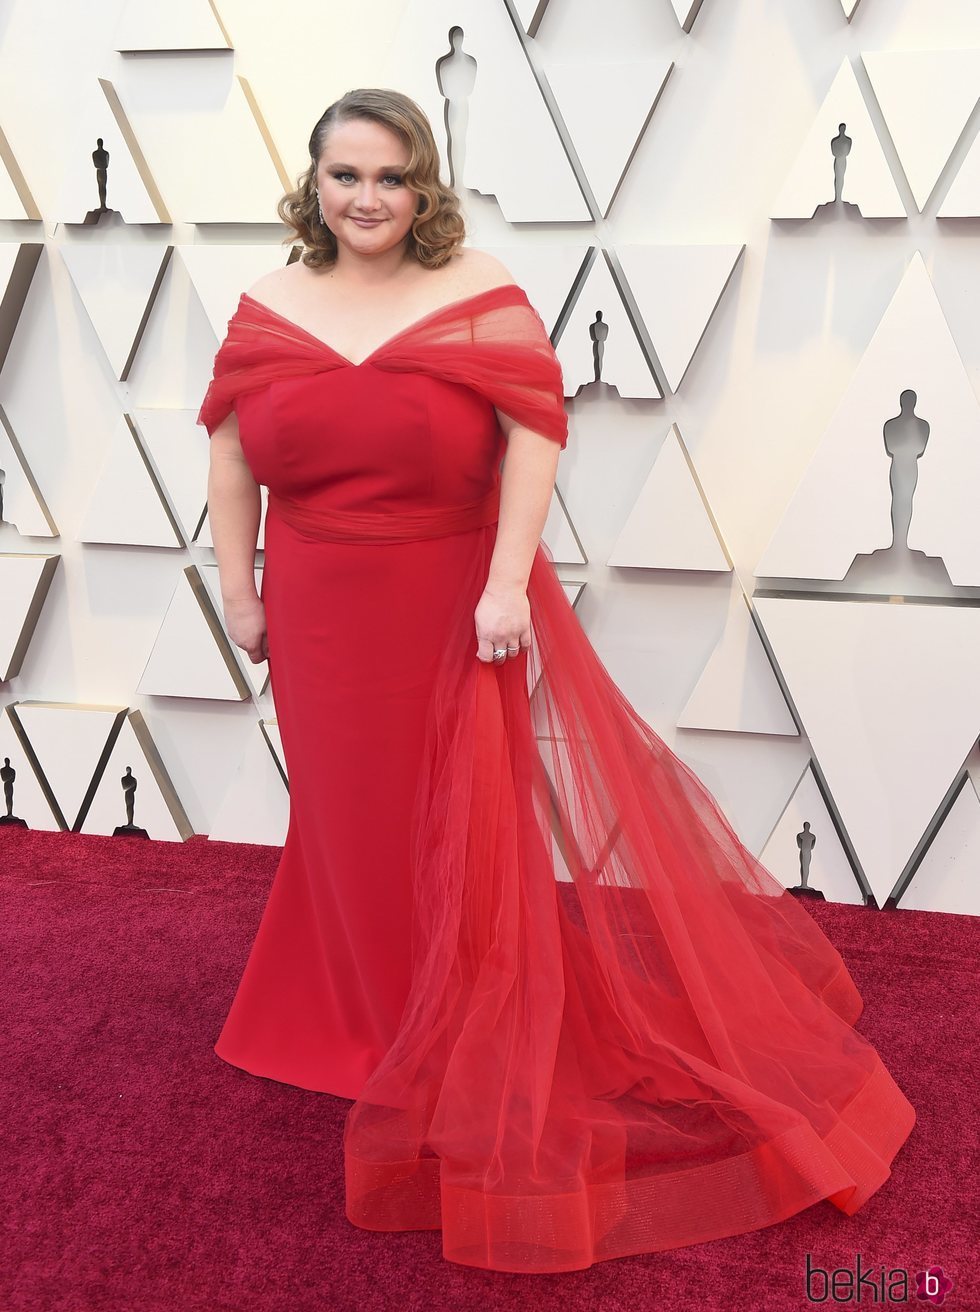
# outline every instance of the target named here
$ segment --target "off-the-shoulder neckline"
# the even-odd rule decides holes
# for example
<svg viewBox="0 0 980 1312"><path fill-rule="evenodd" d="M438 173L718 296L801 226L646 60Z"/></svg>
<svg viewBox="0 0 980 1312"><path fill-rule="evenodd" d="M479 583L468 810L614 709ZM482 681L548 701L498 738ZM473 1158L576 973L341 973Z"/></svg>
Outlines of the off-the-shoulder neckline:
<svg viewBox="0 0 980 1312"><path fill-rule="evenodd" d="M505 283L455 299L422 315L384 340L360 361L352 361L316 334L246 292L241 293L240 302L245 301L284 323L350 367L358 368L369 363L401 338L451 311L457 311L464 306L487 299L496 300L503 294L505 300L515 297L519 302L529 304L525 293L518 283Z"/></svg>

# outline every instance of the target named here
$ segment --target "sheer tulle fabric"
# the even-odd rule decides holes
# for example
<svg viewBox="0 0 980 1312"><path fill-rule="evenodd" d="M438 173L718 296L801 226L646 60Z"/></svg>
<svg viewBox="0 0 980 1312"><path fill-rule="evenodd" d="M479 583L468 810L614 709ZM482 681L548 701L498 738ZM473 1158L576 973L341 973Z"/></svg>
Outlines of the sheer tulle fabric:
<svg viewBox="0 0 980 1312"><path fill-rule="evenodd" d="M533 632L532 651L500 665L477 661L473 613L486 580L497 527L475 520L472 576L460 593L437 679L413 815L413 981L397 1037L348 1112L344 1133L347 1217L375 1231L441 1227L446 1258L501 1271L545 1272L582 1268L600 1260L687 1245L773 1224L824 1198L851 1214L888 1178L890 1162L914 1124L914 1111L869 1043L852 1028L863 1004L841 958L806 911L743 846L706 788L640 717L613 682L578 623L543 544L536 550L528 586ZM504 412L563 444L566 431L560 372L542 323L518 289L499 289L436 313L385 344L369 361L377 368L427 369L477 388ZM245 300L243 315L201 416L214 424L242 386L273 377L272 349L249 330L288 331ZM278 367L331 368L333 352L293 334ZM324 537L344 531L324 520Z"/></svg>
<svg viewBox="0 0 980 1312"><path fill-rule="evenodd" d="M338 368L370 366L396 372L422 371L471 388L520 422L538 429L566 446L568 422L563 409L561 370L542 321L519 286L511 283L460 299L427 314L393 335L356 365L323 341L244 293L215 360L214 375L197 418L211 433L232 408L238 396L288 378Z"/></svg>

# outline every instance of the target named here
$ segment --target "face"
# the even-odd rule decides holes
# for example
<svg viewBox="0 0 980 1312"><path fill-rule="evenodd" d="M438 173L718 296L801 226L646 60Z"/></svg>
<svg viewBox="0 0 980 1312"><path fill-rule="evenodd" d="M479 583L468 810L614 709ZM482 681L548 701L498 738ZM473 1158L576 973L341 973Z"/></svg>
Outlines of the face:
<svg viewBox="0 0 980 1312"><path fill-rule="evenodd" d="M317 165L316 179L324 221L334 234L339 244L357 255L373 255L392 248L405 240L416 212L418 195L402 182L402 173L410 158L409 148L391 130L372 120L356 119L337 124L330 130Z"/></svg>

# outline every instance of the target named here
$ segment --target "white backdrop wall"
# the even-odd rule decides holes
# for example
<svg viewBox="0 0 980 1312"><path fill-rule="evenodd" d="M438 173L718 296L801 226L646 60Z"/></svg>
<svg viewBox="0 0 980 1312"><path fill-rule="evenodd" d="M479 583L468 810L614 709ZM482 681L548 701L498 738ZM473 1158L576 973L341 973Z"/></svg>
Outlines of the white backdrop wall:
<svg viewBox="0 0 980 1312"><path fill-rule="evenodd" d="M65 775L83 794L106 736L105 716L83 714L92 705L138 711L136 746L159 751L157 775L126 746L141 784L137 817L155 837L210 836L281 843L288 802L274 760L274 707L267 689L245 698L230 679L224 695L186 695L194 670L173 671L182 696L139 691L150 658L173 661L172 626L193 623L169 610L195 568L214 579L209 540L166 546L83 540L100 488L126 489L124 412L197 410L218 343L182 248L277 245L279 179L300 173L310 129L330 100L356 85L388 85L437 98L433 68L455 20L474 49L484 9L500 10L511 45L487 48L486 58L527 59L543 84L546 106L571 82L587 105L566 103L568 125L591 121L626 158L609 65L645 60L674 65L606 217L509 223L492 195L463 193L472 244L513 250L516 277L536 246L546 263L561 246L610 252L633 245L745 245L681 386L661 399L624 399L603 383L568 399L572 433L558 470L558 492L588 560L575 563L557 499L547 532L578 613L599 654L636 708L710 787L746 843L787 886L800 880L795 836L806 818L819 837L810 879L833 899L980 913L978 601L980 582L954 584L909 562L904 573L883 563L845 581L755 575L915 253L920 252L975 399L980 371L980 216L944 221L936 215L977 138L980 110L970 112L921 214L861 58L872 51L980 51L980 12L973 0L863 0L848 24L840 0L705 0L687 34L669 0L550 0L532 37L515 29L524 6L505 0L373 0L365 5L214 0L231 48L120 53L117 36L145 4L0 3L0 129L43 218L0 220L0 244L43 244L0 376L0 402L59 533L48 538L0 524L0 553L61 557L37 617L7 604L7 649L27 625L30 639L17 672L3 684L3 755L17 749L9 714L25 703L69 704L34 710L39 765L54 780L56 747L74 743ZM851 63L907 218L884 220L833 205L805 221L771 220L774 205L843 61ZM606 564L661 453L681 442L688 487L700 484L705 520L717 530L721 568L655 567L665 548L648 522L652 566ZM95 227L80 222L96 201L89 155L107 102L100 78L117 94L169 224L108 215ZM115 294L123 322L143 296L149 315L125 382L105 354ZM209 4L182 0L157 14L155 42L193 40L194 25L211 23ZM508 132L500 170L525 170L528 198L558 165ZM185 441L184 498L205 500L207 434L200 427ZM136 269L137 247L150 251L146 286L114 289L98 256L123 248L122 269ZM96 331L72 275L96 254L87 297L110 311ZM107 833L121 820L114 799L80 826ZM110 166L110 203L122 193L126 160L118 148ZM162 493L174 499L181 471L157 461ZM562 80L561 67L593 63L596 76ZM37 804L29 823L57 829L53 813ZM116 757L103 784L117 797ZM442 39L429 44L435 8ZM779 687L796 707L798 734Z"/></svg>

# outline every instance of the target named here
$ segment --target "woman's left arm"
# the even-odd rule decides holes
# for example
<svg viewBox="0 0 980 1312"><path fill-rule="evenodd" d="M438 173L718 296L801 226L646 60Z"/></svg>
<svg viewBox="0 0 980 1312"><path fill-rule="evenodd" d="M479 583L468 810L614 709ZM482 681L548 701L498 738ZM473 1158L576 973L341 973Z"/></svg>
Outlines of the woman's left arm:
<svg viewBox="0 0 980 1312"><path fill-rule="evenodd" d="M478 660L491 663L493 650L509 647L508 659L514 659L531 644L530 610L526 589L533 561L549 510L561 448L557 442L519 424L498 410L498 417L508 441L502 468L500 502L496 539L485 588L474 614L478 644Z"/></svg>

